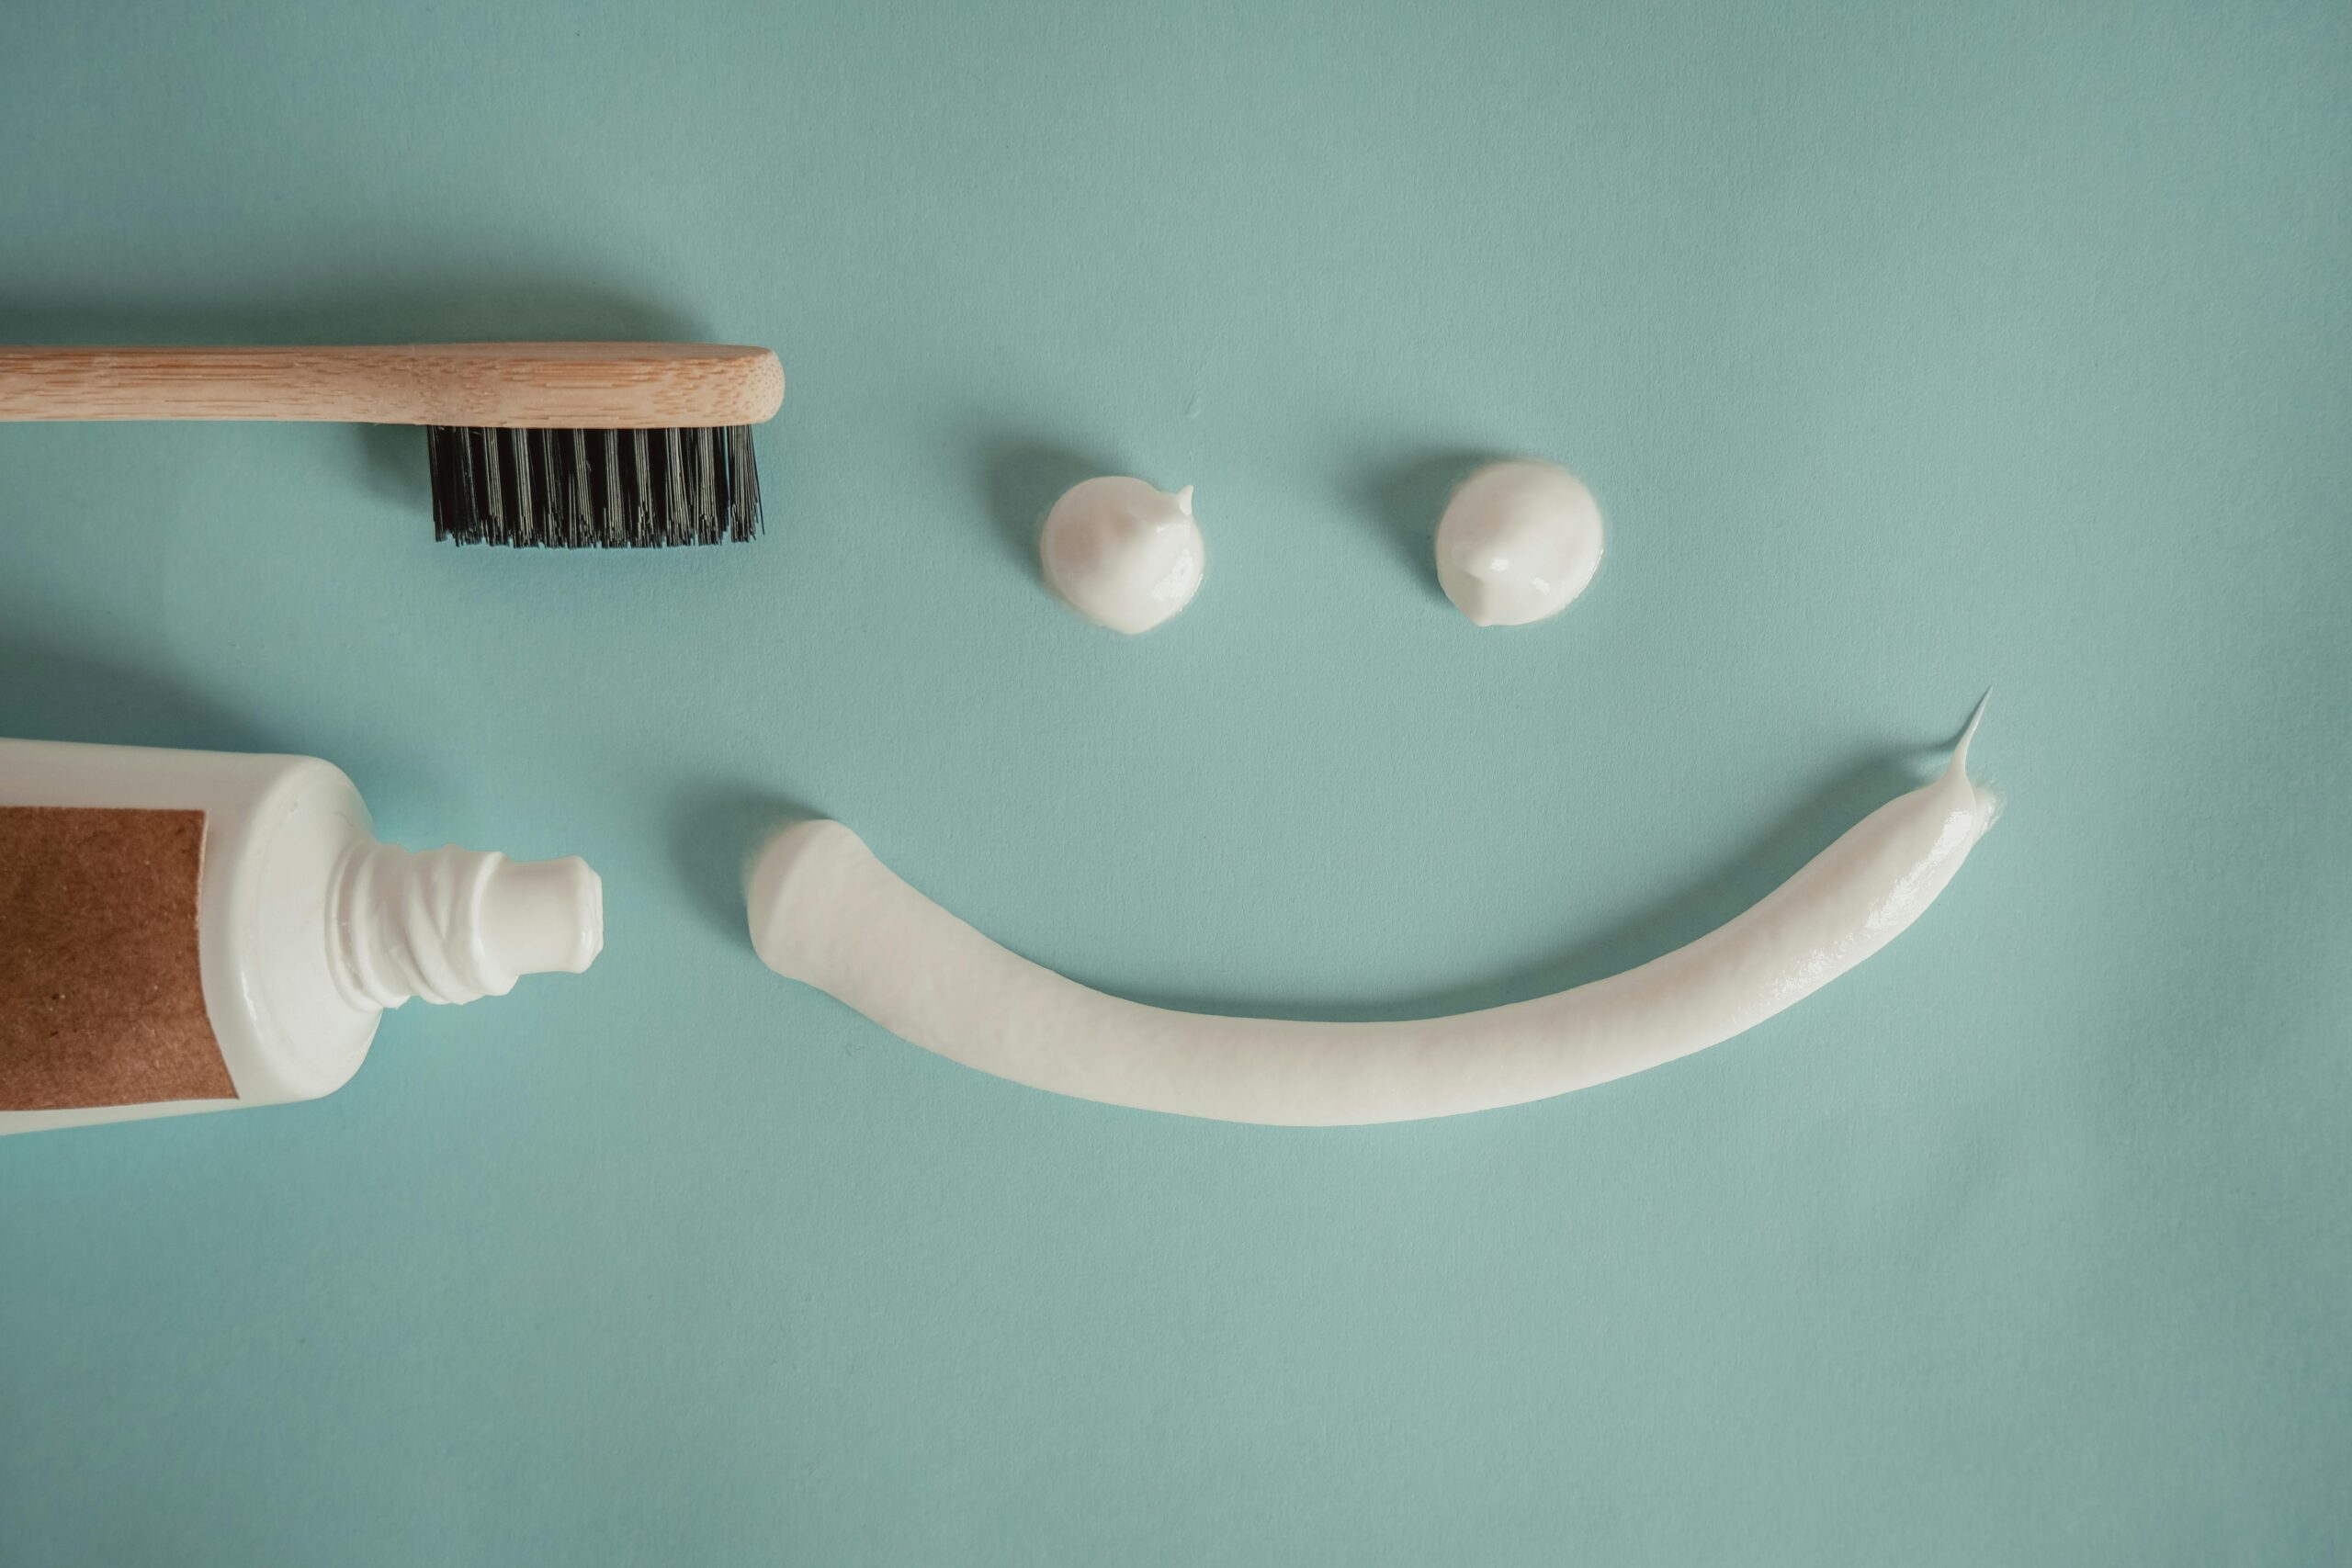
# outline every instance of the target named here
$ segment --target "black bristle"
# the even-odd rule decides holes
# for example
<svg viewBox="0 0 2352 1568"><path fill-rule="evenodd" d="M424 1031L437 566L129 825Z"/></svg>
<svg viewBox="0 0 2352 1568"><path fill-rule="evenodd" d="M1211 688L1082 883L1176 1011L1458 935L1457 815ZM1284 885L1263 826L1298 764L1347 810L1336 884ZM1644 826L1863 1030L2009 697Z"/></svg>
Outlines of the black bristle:
<svg viewBox="0 0 2352 1568"><path fill-rule="evenodd" d="M656 469L657 487L661 499L660 527L662 536L684 543L700 543L692 529L692 522L682 501L687 488L685 444L678 428L661 430Z"/></svg>
<svg viewBox="0 0 2352 1568"><path fill-rule="evenodd" d="M548 547L628 547L749 541L760 532L762 513L751 426L661 430L519 430L432 426L426 434L436 538L457 542Z"/></svg>
<svg viewBox="0 0 2352 1568"><path fill-rule="evenodd" d="M629 546L649 545L655 536L654 486L650 434L642 428L628 432L630 460L628 502Z"/></svg>

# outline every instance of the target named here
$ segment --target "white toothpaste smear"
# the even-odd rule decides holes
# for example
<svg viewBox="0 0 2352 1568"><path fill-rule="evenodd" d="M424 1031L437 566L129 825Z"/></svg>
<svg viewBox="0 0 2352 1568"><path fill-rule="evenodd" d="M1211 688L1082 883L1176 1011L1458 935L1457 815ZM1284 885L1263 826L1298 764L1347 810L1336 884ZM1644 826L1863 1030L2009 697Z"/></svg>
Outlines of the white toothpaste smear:
<svg viewBox="0 0 2352 1568"><path fill-rule="evenodd" d="M1704 1049L1764 1021L1861 962L1910 925L1940 893L1993 820L1998 801L1967 776L1966 759L1982 705L1939 778L1876 809L1756 905L1698 941L1628 971L1546 997L1457 1015L1399 1021L1337 1023L1200 1015L1151 1007L1096 992L1005 950L903 883L840 822L803 820L776 834L757 856L747 883L752 943L775 972L822 989L906 1040L978 1070L1054 1092L1128 1107L1245 1122L1303 1125L1375 1123L1450 1115L1531 1101L1609 1081Z"/></svg>

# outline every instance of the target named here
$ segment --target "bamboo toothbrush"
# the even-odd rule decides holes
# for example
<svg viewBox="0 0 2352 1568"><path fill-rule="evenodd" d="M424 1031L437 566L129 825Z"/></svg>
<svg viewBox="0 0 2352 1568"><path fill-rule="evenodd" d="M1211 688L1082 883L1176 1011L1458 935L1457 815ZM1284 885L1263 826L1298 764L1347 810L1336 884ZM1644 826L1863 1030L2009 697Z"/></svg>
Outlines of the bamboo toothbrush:
<svg viewBox="0 0 2352 1568"><path fill-rule="evenodd" d="M714 344L583 343L578 344L464 344L330 347L0 347L0 421L261 420L425 425L436 538L537 547L639 547L748 540L757 534L762 510L750 427L775 415L785 384L777 355L763 348Z"/></svg>

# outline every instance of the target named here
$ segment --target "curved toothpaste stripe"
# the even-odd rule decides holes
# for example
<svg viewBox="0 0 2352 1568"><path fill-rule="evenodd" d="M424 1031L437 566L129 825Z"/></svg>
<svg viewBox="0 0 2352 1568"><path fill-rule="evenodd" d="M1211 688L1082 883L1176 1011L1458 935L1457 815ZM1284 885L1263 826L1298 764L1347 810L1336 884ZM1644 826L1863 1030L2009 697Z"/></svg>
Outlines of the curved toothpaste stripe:
<svg viewBox="0 0 2352 1568"><path fill-rule="evenodd" d="M801 821L776 834L758 855L748 882L752 938L761 958L778 973L820 987L907 1040L967 1066L1043 1089L1124 1106L1236 1122L1300 1125L1374 1123L1455 1114L1544 1099L1651 1067L1723 1041L1777 1013L1877 951L1926 910L1991 823L1998 803L1965 773L1973 717L1939 778L1875 810L1751 908L1701 939L1629 971L1549 996L1459 1015L1398 1021L1335 1023L1194 1014L1151 1007L1096 992L1005 950L904 884L840 822Z"/></svg>

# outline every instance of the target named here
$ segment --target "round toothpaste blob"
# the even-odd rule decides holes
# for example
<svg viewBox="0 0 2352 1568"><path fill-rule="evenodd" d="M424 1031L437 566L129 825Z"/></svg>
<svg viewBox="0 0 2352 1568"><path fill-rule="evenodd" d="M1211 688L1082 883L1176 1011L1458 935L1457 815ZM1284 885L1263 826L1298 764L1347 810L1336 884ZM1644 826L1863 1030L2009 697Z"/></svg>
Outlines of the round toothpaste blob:
<svg viewBox="0 0 2352 1568"><path fill-rule="evenodd" d="M1205 566L1205 542L1193 513L1193 489L1189 485L1172 494L1130 477L1101 477L1083 481L1063 493L1047 514L1039 537L1042 566L1047 585L1069 607L1093 622L1128 635L1148 631L1186 607L1199 588Z"/></svg>
<svg viewBox="0 0 2352 1568"><path fill-rule="evenodd" d="M1494 462L1478 469L1457 488L1446 508L1437 532L1435 552L1440 582L1448 598L1474 623L1482 626L1526 625L1555 615L1576 599L1590 582L1601 560L1604 539L1602 517L1593 496L1575 476L1554 465L1532 460Z"/></svg>

